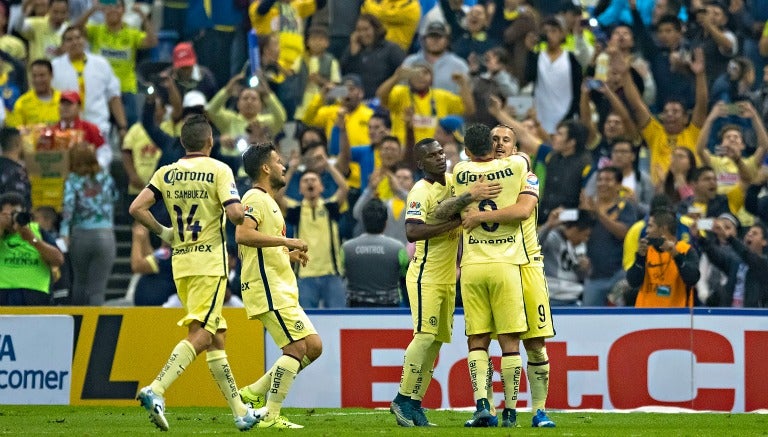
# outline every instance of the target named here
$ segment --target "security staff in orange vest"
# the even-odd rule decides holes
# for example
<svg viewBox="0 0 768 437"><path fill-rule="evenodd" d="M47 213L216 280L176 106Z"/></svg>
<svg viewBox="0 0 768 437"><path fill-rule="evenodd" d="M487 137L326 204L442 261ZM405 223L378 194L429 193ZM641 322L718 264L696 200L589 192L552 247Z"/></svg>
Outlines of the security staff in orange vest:
<svg viewBox="0 0 768 437"><path fill-rule="evenodd" d="M651 216L648 221L646 238L641 239L634 264L627 272L626 278L631 287L640 287L635 307L693 307L693 288L700 278L699 265L699 258L694 248L687 243L676 239L677 219L671 211L657 210Z"/></svg>

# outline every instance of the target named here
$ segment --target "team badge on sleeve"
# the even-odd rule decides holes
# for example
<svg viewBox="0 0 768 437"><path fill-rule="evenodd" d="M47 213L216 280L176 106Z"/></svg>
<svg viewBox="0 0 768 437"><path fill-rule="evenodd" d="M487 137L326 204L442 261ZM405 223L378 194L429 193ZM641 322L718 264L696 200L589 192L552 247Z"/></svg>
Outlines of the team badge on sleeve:
<svg viewBox="0 0 768 437"><path fill-rule="evenodd" d="M416 201L410 201L408 205L408 210L406 211L406 215L421 215L421 206L420 202Z"/></svg>
<svg viewBox="0 0 768 437"><path fill-rule="evenodd" d="M526 178L525 185L522 191L525 192L530 192L535 193L538 197L539 187L539 181L537 176L533 172L529 172Z"/></svg>

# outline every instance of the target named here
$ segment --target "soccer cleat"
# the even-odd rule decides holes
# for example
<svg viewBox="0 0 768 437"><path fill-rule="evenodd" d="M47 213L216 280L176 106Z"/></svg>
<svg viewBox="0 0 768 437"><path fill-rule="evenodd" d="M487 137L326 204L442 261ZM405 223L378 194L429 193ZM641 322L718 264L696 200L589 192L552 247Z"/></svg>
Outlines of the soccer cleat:
<svg viewBox="0 0 768 437"><path fill-rule="evenodd" d="M412 414L413 424L418 427L428 427L437 426L436 424L429 422L426 416L423 408L419 407L417 408L415 407L411 409Z"/></svg>
<svg viewBox="0 0 768 437"><path fill-rule="evenodd" d="M538 409L536 413L532 419L532 427L537 427L554 428L556 424L549 418L544 410Z"/></svg>
<svg viewBox="0 0 768 437"><path fill-rule="evenodd" d="M396 420L398 425L405 427L411 427L415 426L413 417L414 415L413 407L409 401L402 402L398 402L392 401L390 405L390 412L395 415Z"/></svg>
<svg viewBox="0 0 768 437"><path fill-rule="evenodd" d="M491 418L488 419L487 424L488 422L488 427L497 427L499 422L498 420L498 416L492 414Z"/></svg>
<svg viewBox="0 0 768 437"><path fill-rule="evenodd" d="M516 410L512 409L505 408L502 413L502 427L517 427L516 416Z"/></svg>
<svg viewBox="0 0 768 437"><path fill-rule="evenodd" d="M168 423L164 415L164 400L162 396L155 394L149 386L142 388L138 394L136 399L140 401L141 406L145 408L149 413L150 421L163 431L168 431L169 427Z"/></svg>
<svg viewBox="0 0 768 437"><path fill-rule="evenodd" d="M483 398L478 400L475 413L473 415L472 419L466 421L464 425L466 427L489 427L489 422L493 416L490 412L490 405L488 400Z"/></svg>
<svg viewBox="0 0 768 437"><path fill-rule="evenodd" d="M247 390L247 386L238 391L242 402L247 405L249 405L254 409L258 409L264 407L266 404L266 394L258 394L254 396L250 395L250 390Z"/></svg>
<svg viewBox="0 0 768 437"><path fill-rule="evenodd" d="M251 429L265 417L267 413L267 408L262 408L258 410L253 410L255 409L249 407L245 415L243 416L235 417L234 421L235 425L238 429L242 431L246 431Z"/></svg>
<svg viewBox="0 0 768 437"><path fill-rule="evenodd" d="M297 429L304 428L304 426L293 423L289 421L283 416L279 416L272 420L262 420L258 422L257 427L260 428L286 429Z"/></svg>

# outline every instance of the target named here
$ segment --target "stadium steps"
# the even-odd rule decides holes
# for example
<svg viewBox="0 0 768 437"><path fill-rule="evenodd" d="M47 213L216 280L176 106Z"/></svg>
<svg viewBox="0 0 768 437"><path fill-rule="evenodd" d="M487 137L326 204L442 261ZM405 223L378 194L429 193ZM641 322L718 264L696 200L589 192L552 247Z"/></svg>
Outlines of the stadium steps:
<svg viewBox="0 0 768 437"><path fill-rule="evenodd" d="M122 298L125 295L132 276L130 261L131 239L131 226L127 224L116 224L114 229L117 243L117 257L107 284L106 299Z"/></svg>

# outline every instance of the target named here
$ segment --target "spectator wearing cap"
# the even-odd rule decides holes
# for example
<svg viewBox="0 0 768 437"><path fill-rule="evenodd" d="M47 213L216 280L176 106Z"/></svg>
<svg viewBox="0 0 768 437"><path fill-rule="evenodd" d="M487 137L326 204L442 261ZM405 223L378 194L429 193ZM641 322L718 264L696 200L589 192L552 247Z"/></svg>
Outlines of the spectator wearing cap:
<svg viewBox="0 0 768 437"><path fill-rule="evenodd" d="M370 14L362 14L358 17L355 30L349 37L349 44L341 58L341 69L346 74L357 74L362 78L365 98L370 99L374 98L378 86L393 74L406 57L405 52L397 45L385 39L386 30L378 18Z"/></svg>
<svg viewBox="0 0 768 437"><path fill-rule="evenodd" d="M313 25L307 30L306 47L306 52L297 62L294 69L296 74L300 77L303 94L302 100L294 115L295 119L303 119L305 109L309 105L316 95L320 94L323 87L332 84L339 84L341 80L340 66L338 61L328 50L330 43L327 27Z"/></svg>
<svg viewBox="0 0 768 437"><path fill-rule="evenodd" d="M53 127L54 131L67 133L75 139L81 139L87 143L95 147L97 159L102 168L109 168L112 158L112 152L109 146L105 145L105 141L98 126L80 118L81 106L81 100L78 91L63 91L60 96L59 107L59 121Z"/></svg>
<svg viewBox="0 0 768 437"><path fill-rule="evenodd" d="M134 125L138 118L138 109L136 99L136 94L138 90L136 72L136 59L138 50L151 48L157 45L158 37L151 23L139 7L134 7L133 12L140 14L143 30L135 29L124 23L125 7L124 0L118 0L111 4L102 4L95 2L85 13L72 23L73 27L84 28L91 50L102 55L108 60L120 82L123 104L125 108L128 126ZM104 13L104 24L87 23L90 17L99 10Z"/></svg>
<svg viewBox="0 0 768 437"><path fill-rule="evenodd" d="M768 244L768 234L764 225L758 222L750 227L742 239L738 238L736 228L723 226L720 220L715 220L712 226L712 232L707 232L709 238L703 238L696 223L690 226L691 234L714 265L727 275L726 285L716 293L709 296L706 302L708 306L731 307L768 307L768 289L765 284L768 283L768 259L765 254L765 249ZM715 238L724 240L732 251L726 250L716 244ZM720 215L724 219L731 220L726 215Z"/></svg>
<svg viewBox="0 0 768 437"><path fill-rule="evenodd" d="M368 122L373 114L373 110L363 104L364 92L362 78L356 74L347 74L342 79L342 86L346 90L337 96L329 96L330 87L324 87L321 95L316 96L307 108L303 121L308 125L324 128L326 132L326 136L330 138L337 117L344 117L344 126L349 144L352 147L370 144L370 139L368 131ZM333 103L323 105L325 100L329 100Z"/></svg>
<svg viewBox="0 0 768 437"><path fill-rule="evenodd" d="M39 124L50 124L59 121L59 104L60 92L52 87L53 69L49 60L39 59L32 62L30 66L31 89L20 96L16 101L11 112L6 120L6 124L13 127L28 126Z"/></svg>
<svg viewBox="0 0 768 437"><path fill-rule="evenodd" d="M174 80L179 93L183 95L192 90L196 90L202 92L206 99L211 99L218 90L218 87L214 75L208 68L198 64L196 54L191 42L180 42L174 48L172 58L172 67L168 73Z"/></svg>
<svg viewBox="0 0 768 437"><path fill-rule="evenodd" d="M421 15L421 7L419 1L415 0L364 0L363 4L361 8L361 13L368 13L378 18L387 30L386 39L396 44L404 51L408 51L413 41Z"/></svg>
<svg viewBox="0 0 768 437"><path fill-rule="evenodd" d="M26 39L29 44L29 60L44 59L50 60L62 54L62 48L63 36L62 31L68 27L68 0L52 0L49 5L47 15L38 17L28 16L27 12L20 27L20 34Z"/></svg>
<svg viewBox="0 0 768 437"><path fill-rule="evenodd" d="M529 51L526 67L526 82L534 81L534 99L537 115L544 129L550 134L555 134L558 124L563 120L578 114L582 79L582 68L573 53L565 51L561 46L565 39L565 30L561 21L555 17L550 17L542 22L542 31L546 36L547 43L546 50L539 53Z"/></svg>
<svg viewBox="0 0 768 437"><path fill-rule="evenodd" d="M110 127L110 114L114 118L121 140L126 133L128 128L120 93L120 83L107 60L101 56L85 51L85 39L81 29L70 27L64 31L62 37L65 54L56 58L51 61L53 68L53 87L60 90L74 91L78 92L78 98L82 104L82 119L97 125L103 138L108 138Z"/></svg>
<svg viewBox="0 0 768 437"><path fill-rule="evenodd" d="M425 36L423 37L421 50L405 58L402 66L409 67L425 63L430 66L433 75L431 87L449 91L455 94L460 92L459 86L453 79L455 74L469 75L469 68L466 61L449 50L449 30L446 24L439 22L428 23Z"/></svg>
<svg viewBox="0 0 768 437"><path fill-rule="evenodd" d="M400 67L395 74L382 84L377 91L377 96L383 106L389 109L392 116L393 126L392 131L395 136L399 138L401 143L405 143L406 132L405 119L406 111L412 112L412 123L415 141L434 136L439 119L449 115L471 116L475 110L475 104L468 76L457 72L451 77L459 87L459 95L446 90L438 88L433 85L433 72L429 63L421 62L409 67ZM401 81L407 81L408 85L400 85Z"/></svg>

